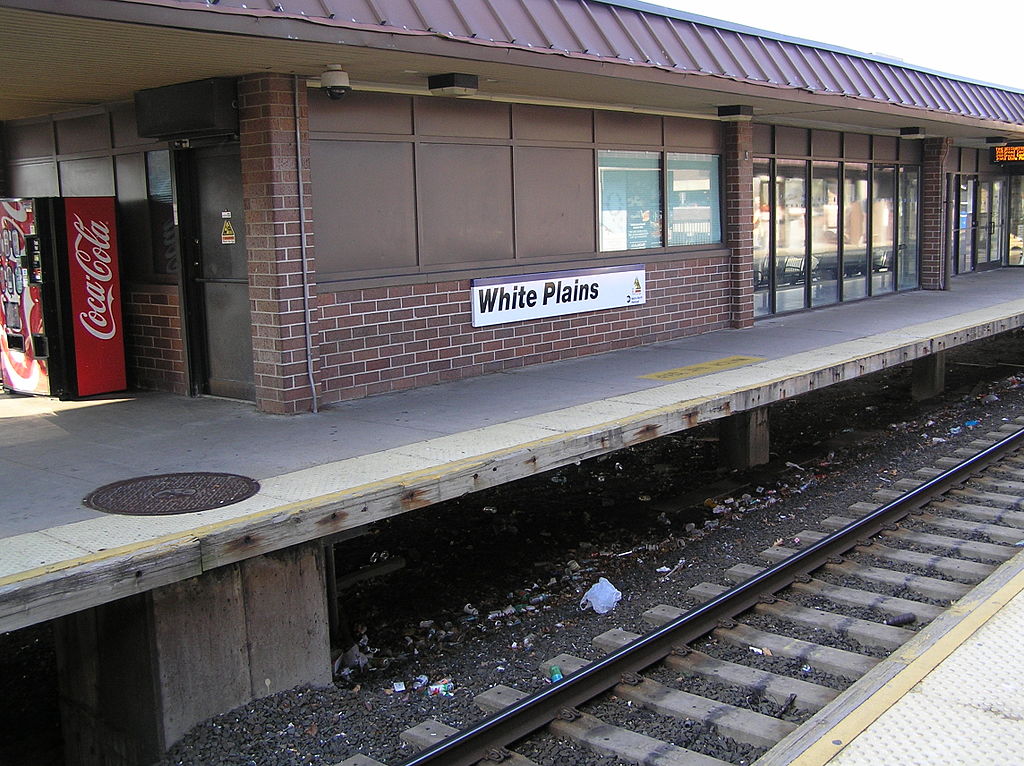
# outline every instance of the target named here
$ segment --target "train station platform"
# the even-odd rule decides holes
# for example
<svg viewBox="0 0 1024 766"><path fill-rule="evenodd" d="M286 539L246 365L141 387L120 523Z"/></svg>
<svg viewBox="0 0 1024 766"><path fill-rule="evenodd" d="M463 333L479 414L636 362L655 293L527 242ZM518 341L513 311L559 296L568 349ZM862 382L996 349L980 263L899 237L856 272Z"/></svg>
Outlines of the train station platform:
<svg viewBox="0 0 1024 766"><path fill-rule="evenodd" d="M765 765L810 766L1002 766L1024 763L1024 658L1020 638L1024 630L1024 553L1017 555L884 662L850 688L843 708L826 712L814 730L802 733L811 744L794 758L782 752Z"/></svg>
<svg viewBox="0 0 1024 766"><path fill-rule="evenodd" d="M909 362L924 389L941 381L943 353L957 346L1024 326L1024 270L1005 269L957 278L948 292L919 291L759 321L751 328L722 331L335 405L321 413L286 417L258 413L250 403L143 393L70 402L0 394L0 633L51 620L61 668L62 731L67 752L94 752L98 762L153 762L194 724L259 697L296 687L331 683L327 542L358 534L372 522L714 421L723 423L723 442L767 445L766 405ZM211 472L246 476L260 485L249 499L192 513L132 515L92 511L82 500L103 485L166 474L186 474L189 481ZM198 483L140 492L125 510L140 510L166 491L173 499L210 485Z"/></svg>
<svg viewBox="0 0 1024 766"><path fill-rule="evenodd" d="M915 291L806 313L763 319L748 329L724 330L682 339L338 404L317 414L286 417L258 414L250 404L225 400L142 393L69 402L10 395L0 395L0 630L11 630L195 576L223 565L353 530L383 518L766 405L811 390L916 359L1024 325L1024 270L1005 269L955 278L950 292ZM237 504L190 514L133 516L101 513L83 506L82 498L103 484L154 474L213 471L246 475L260 482L258 494Z"/></svg>

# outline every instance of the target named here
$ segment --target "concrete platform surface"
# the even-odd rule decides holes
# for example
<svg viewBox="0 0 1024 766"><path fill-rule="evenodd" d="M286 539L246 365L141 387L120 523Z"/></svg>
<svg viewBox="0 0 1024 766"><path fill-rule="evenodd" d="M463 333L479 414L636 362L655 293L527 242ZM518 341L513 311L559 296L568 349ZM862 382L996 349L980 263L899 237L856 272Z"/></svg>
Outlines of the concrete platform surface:
<svg viewBox="0 0 1024 766"><path fill-rule="evenodd" d="M1024 325L1024 270L1005 269L955 278L951 292L920 291L759 321L751 329L729 330L334 405L320 413L289 417L259 414L249 403L142 393L72 402L0 394L0 630L8 630L190 577L217 566L362 526L372 521L743 411ZM243 474L261 481L261 492L244 502L214 510L173 516L115 516L89 510L81 502L84 495L107 483L140 476L181 471L217 471ZM715 363L732 356L755 357L739 366L679 380L642 377L688 366Z"/></svg>

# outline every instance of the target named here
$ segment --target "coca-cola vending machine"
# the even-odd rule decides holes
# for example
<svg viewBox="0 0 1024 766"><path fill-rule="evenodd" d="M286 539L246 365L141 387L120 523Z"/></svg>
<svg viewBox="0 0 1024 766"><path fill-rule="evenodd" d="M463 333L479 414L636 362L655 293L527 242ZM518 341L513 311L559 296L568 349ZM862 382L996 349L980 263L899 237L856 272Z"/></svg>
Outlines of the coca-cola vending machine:
<svg viewBox="0 0 1024 766"><path fill-rule="evenodd" d="M0 302L0 361L5 391L74 398L123 390L126 386L124 339L122 326L114 197L70 198L0 199Z"/></svg>

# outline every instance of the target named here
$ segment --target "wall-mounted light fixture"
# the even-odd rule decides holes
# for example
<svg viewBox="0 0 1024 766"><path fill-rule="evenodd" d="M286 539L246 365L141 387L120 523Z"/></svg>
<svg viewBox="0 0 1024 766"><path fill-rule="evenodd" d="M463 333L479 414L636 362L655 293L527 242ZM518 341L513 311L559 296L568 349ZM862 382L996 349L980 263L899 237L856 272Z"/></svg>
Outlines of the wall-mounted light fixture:
<svg viewBox="0 0 1024 766"><path fill-rule="evenodd" d="M428 77L428 88L434 95L457 96L475 95L478 91L479 85L479 79L477 75L458 73L447 73Z"/></svg>

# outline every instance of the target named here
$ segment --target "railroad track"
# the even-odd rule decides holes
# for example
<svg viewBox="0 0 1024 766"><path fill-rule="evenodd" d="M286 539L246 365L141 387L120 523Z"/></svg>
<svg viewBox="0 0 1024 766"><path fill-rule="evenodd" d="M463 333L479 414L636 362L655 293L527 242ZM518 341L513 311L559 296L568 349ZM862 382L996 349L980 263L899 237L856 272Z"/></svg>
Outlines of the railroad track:
<svg viewBox="0 0 1024 766"><path fill-rule="evenodd" d="M849 515L824 519L819 530L808 530L763 552L764 566L736 565L723 574L731 586L703 582L688 593L699 605L686 609L670 605L657 606L643 615L653 630L642 636L615 629L594 638L594 647L608 653L593 663L565 654L543 663L545 673L557 664L565 678L532 695L504 686L494 687L474 700L490 716L462 732L428 720L401 735L421 750L400 766L451 766L498 762L512 766L531 766L531 755L552 763L551 748L563 750L556 763L592 763L608 755L620 762L670 766L723 766L730 763L781 765L903 666L886 658L900 648L946 630L952 604L968 602L1001 576L1000 566L1016 556L1024 539L1024 417L875 496L877 502L852 505ZM361 755L343 761L342 766L371 766L378 763Z"/></svg>

